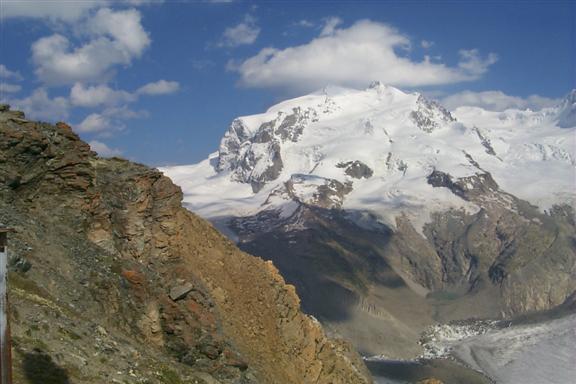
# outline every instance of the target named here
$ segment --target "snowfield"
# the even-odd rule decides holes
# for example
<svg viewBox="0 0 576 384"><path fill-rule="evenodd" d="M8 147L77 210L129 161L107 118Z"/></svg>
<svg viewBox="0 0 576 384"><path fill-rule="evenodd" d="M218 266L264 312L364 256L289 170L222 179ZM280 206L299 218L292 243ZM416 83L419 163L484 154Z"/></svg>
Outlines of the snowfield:
<svg viewBox="0 0 576 384"><path fill-rule="evenodd" d="M375 83L370 88L363 90L332 88L277 104L264 113L235 119L222 141L219 150L198 164L162 168L163 172L184 189L184 201L188 208L206 218L218 223L228 217L253 215L264 209L289 210L293 198L282 194L286 182L296 176L302 179L306 174L308 182L299 182L297 193L309 204L317 187L334 180L353 188L333 203L348 211L370 211L383 223L395 229L397 216L403 215L409 218L418 231L429 220L431 213L452 208L472 213L479 209L476 205L457 196L446 188L435 188L427 182L427 177L436 169L456 179L489 172L502 190L532 203L544 211L559 203L575 205L576 161L575 109L576 91L572 92L560 106L536 112L515 110L493 112L471 107L461 107L452 113L416 93L405 93L395 88ZM371 177L351 177L341 165L349 162L360 162L372 171Z"/></svg>
<svg viewBox="0 0 576 384"><path fill-rule="evenodd" d="M472 368L482 372L493 379L499 384L571 384L576 382L576 315L572 315L564 318L538 324L512 327L498 330L492 330L483 334L466 338L452 346L451 355L463 361Z"/></svg>

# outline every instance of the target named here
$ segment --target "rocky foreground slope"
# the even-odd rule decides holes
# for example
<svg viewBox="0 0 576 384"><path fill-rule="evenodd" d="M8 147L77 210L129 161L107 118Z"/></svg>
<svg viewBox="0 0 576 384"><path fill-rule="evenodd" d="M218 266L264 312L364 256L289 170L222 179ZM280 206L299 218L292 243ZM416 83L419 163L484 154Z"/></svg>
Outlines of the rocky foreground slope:
<svg viewBox="0 0 576 384"><path fill-rule="evenodd" d="M28 121L22 113L10 111L4 105L0 111L0 222L18 230L11 238L10 283L11 319L14 347L15 383L43 384L88 383L147 383L180 384L203 383L371 383L363 363L348 344L327 338L318 322L301 313L294 287L286 285L273 264L241 252L209 224L181 207L182 192L158 171L120 159L101 159L64 123L53 125Z"/></svg>
<svg viewBox="0 0 576 384"><path fill-rule="evenodd" d="M453 113L421 95L376 83L366 90L331 88L275 105L264 113L235 119L222 139L219 150L200 164L166 168L167 175L184 188L186 206L216 224L248 252L273 261L287 281L295 285L306 309L332 330L353 340L362 353L411 358L421 352L417 343L421 331L432 323L469 318L501 318L560 306L576 289L576 229L574 220L576 171L576 90L558 106L535 112L512 110L497 113L464 106Z"/></svg>

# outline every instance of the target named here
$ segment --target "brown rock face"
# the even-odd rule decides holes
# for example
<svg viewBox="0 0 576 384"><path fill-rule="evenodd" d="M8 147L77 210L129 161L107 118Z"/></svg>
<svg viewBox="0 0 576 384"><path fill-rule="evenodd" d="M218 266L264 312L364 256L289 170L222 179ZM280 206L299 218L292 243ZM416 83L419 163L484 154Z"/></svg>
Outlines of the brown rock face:
<svg viewBox="0 0 576 384"><path fill-rule="evenodd" d="M19 232L12 239L11 299L13 304L12 320L15 339L16 383L35 383L43 364L53 367L76 383L124 382L175 383L371 383L364 365L349 345L327 338L318 322L299 311L299 299L293 287L286 284L273 265L240 251L206 222L181 207L181 191L158 171L119 159L100 160L65 124L52 125L29 122L9 111L0 113L0 222L18 227ZM26 272L15 267L25 262L32 267ZM187 287L177 294L173 289Z"/></svg>

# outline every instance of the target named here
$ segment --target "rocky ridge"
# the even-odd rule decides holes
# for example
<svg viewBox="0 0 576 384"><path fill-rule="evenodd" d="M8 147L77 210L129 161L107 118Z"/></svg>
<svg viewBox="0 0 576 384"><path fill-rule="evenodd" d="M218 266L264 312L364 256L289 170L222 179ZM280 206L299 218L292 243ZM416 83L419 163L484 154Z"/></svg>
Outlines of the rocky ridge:
<svg viewBox="0 0 576 384"><path fill-rule="evenodd" d="M117 158L101 159L64 123L53 125L29 121L20 113L3 106L0 113L0 222L18 230L11 239L10 280L11 320L14 339L15 383L155 383L174 384L205 383L371 383L363 364L349 344L327 338L318 322L300 312L299 299L293 286L287 285L273 264L243 253L206 222L181 207L182 191L158 171Z"/></svg>

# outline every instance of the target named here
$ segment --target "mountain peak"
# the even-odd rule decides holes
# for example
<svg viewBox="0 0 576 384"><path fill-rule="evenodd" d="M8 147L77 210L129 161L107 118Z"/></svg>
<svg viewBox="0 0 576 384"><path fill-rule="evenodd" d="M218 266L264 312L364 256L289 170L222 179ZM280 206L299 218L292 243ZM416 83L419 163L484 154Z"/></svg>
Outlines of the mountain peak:
<svg viewBox="0 0 576 384"><path fill-rule="evenodd" d="M373 90L375 90L380 94L384 92L387 92L395 94L406 94L406 93L397 88L379 81L372 81L366 90L368 91Z"/></svg>
<svg viewBox="0 0 576 384"><path fill-rule="evenodd" d="M386 87L386 85L380 81L376 80L377 81L372 81L369 86L368 89L372 89Z"/></svg>
<svg viewBox="0 0 576 384"><path fill-rule="evenodd" d="M576 89L572 89L566 96L560 105L558 115L558 125L562 128L568 128L576 126Z"/></svg>
<svg viewBox="0 0 576 384"><path fill-rule="evenodd" d="M572 89L566 96L564 100L572 103L572 104L576 103L576 89Z"/></svg>
<svg viewBox="0 0 576 384"><path fill-rule="evenodd" d="M544 208L573 194L561 175L570 173L575 156L564 135L569 132L559 132L557 118L550 119L518 111L514 116L486 113L467 115L453 115L439 104L417 93L407 93L379 82L373 82L371 88L360 90L341 88L313 93L279 103L261 114L240 117L234 121L221 141L217 158L187 168L187 178L195 181L195 186L188 191L190 207L206 217L242 215L262 209L262 205L273 191L282 190L293 175L309 175L315 178L298 178L295 188L311 187L313 198L305 201L328 201L322 197L335 192L343 209L374 210L392 224L403 213L413 214L421 228L431 211L470 205L445 191L431 191L426 179L435 168L457 179L488 172L509 192L519 195ZM528 165L539 169L530 185L542 185L541 180L549 177L558 188L553 196L543 188L525 188L526 182L519 170ZM572 92L566 101L565 124L569 126L573 104L576 92ZM543 140L536 132L548 131L550 137ZM223 198L227 203L215 204L216 197ZM176 177L182 181L183 174L179 171ZM356 178L356 169L364 176ZM548 172L549 167L555 167L556 172ZM422 206L431 207L425 211Z"/></svg>

